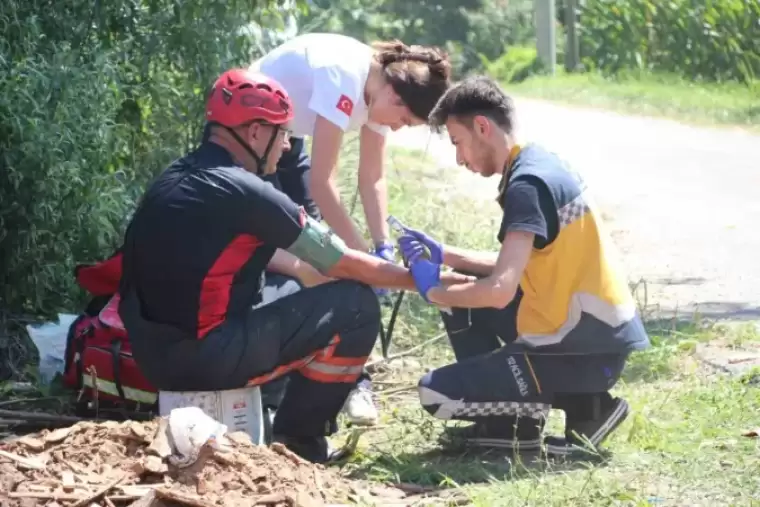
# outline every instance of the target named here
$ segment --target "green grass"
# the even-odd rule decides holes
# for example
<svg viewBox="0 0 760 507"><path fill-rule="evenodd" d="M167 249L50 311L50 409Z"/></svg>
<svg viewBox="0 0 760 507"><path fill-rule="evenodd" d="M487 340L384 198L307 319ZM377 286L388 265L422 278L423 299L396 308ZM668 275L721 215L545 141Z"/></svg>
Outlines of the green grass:
<svg viewBox="0 0 760 507"><path fill-rule="evenodd" d="M729 378L703 364L695 355L700 344L709 342L760 348L760 336L755 328L711 325L693 320L648 321L653 348L635 355L613 393L628 400L634 412L596 455L574 460L555 460L540 456L515 456L502 452L485 453L443 447L437 440L445 424L429 416L419 405L414 387L426 370L455 360L445 337L414 354L413 358L391 362L390 370L374 375L381 412L380 427L364 435L358 453L342 467L346 476L387 482L446 488L447 494L459 493L476 506L745 506L760 505L760 440L741 436L744 431L760 426L760 388L757 377ZM393 150L389 167L390 212L402 220L448 242L479 248L498 249L494 236L500 212L494 202L479 202L452 191L450 174L422 162L415 152ZM416 294L406 294L397 326L391 353L403 351L444 331L436 312ZM340 172L345 198L351 199L355 182L354 162L348 161ZM549 427L554 431L561 427L563 414L552 412ZM363 225L361 208L358 204L353 217ZM448 505L444 495L435 505ZM340 443L345 434L338 434L335 443Z"/></svg>
<svg viewBox="0 0 760 507"><path fill-rule="evenodd" d="M672 118L690 123L729 126L737 126L760 131L760 85L756 84L752 87L734 83L715 84L709 83L693 83L676 77L648 75L608 78L596 73L567 74L559 70L556 76L534 76L520 83L504 84L506 90L514 95L551 100L562 103L611 109L619 112Z"/></svg>

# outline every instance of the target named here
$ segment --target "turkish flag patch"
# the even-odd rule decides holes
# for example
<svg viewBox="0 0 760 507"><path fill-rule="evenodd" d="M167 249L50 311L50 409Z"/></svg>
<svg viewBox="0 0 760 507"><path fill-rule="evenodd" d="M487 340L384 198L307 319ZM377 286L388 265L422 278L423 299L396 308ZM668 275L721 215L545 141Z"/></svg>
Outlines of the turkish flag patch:
<svg viewBox="0 0 760 507"><path fill-rule="evenodd" d="M336 106L338 110L339 110L345 114L350 117L352 113L353 107L353 103L351 99L345 95L341 95Z"/></svg>

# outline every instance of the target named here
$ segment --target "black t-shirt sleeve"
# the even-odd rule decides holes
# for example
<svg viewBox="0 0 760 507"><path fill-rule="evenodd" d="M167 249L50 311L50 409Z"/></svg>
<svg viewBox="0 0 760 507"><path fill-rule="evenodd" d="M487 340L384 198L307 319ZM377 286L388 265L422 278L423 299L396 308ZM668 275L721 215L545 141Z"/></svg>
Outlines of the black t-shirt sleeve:
<svg viewBox="0 0 760 507"><path fill-rule="evenodd" d="M530 232L536 235L534 244L538 248L542 248L552 241L556 235L556 219L551 219L557 214L552 212L553 204L547 190L542 183L531 178L523 178L510 183L505 192L502 203L504 211L502 221L498 235L498 241L502 242L507 232L516 231Z"/></svg>
<svg viewBox="0 0 760 507"><path fill-rule="evenodd" d="M249 216L243 218L247 230L267 245L282 249L286 249L292 245L302 232L306 218L306 214L304 210L290 199L287 195L277 189L270 183L258 179L252 184L250 195L245 199L250 203L247 207Z"/></svg>

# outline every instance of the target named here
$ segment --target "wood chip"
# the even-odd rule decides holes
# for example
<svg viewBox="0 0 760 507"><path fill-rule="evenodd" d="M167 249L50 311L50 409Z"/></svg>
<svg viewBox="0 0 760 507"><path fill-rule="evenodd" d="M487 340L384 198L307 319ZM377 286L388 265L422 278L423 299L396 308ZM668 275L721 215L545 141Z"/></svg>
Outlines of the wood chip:
<svg viewBox="0 0 760 507"><path fill-rule="evenodd" d="M290 450L283 444L280 442L273 442L270 447L272 450L285 457L297 465L311 465L310 462L302 458Z"/></svg>
<svg viewBox="0 0 760 507"><path fill-rule="evenodd" d="M145 439L147 437L147 433L144 425L133 420L129 426L130 431L137 437L141 439Z"/></svg>
<svg viewBox="0 0 760 507"><path fill-rule="evenodd" d="M234 432L228 433L225 435L227 439L234 443L241 445L245 445L252 446L253 444L250 435L242 431L236 431Z"/></svg>
<svg viewBox="0 0 760 507"><path fill-rule="evenodd" d="M172 454L172 450L168 436L168 420L165 418L161 418L157 429L152 441L146 450L147 453L160 457L162 460L168 457Z"/></svg>
<svg viewBox="0 0 760 507"><path fill-rule="evenodd" d="M242 483L246 487L253 493L259 492L257 486L252 478L247 475L249 474L245 473L240 474L239 478Z"/></svg>
<svg viewBox="0 0 760 507"><path fill-rule="evenodd" d="M30 470L44 470L46 467L46 460L40 455L34 458L27 458L6 451L0 450L0 456L8 459L16 463L20 468Z"/></svg>
<svg viewBox="0 0 760 507"><path fill-rule="evenodd" d="M324 506L323 502L316 499L308 493L304 492L299 492L295 498L295 507L322 507Z"/></svg>
<svg viewBox="0 0 760 507"><path fill-rule="evenodd" d="M117 489L127 496L138 498L144 497L146 495L154 491L156 488L162 485L119 485L115 488Z"/></svg>
<svg viewBox="0 0 760 507"><path fill-rule="evenodd" d="M225 465L237 467L241 466L240 461L236 459L235 455L231 453L222 452L217 450L214 450L212 455L214 460L220 463Z"/></svg>
<svg viewBox="0 0 760 507"><path fill-rule="evenodd" d="M150 473L159 475L164 474L168 472L168 466L160 457L151 455L146 457L143 462L143 466L145 470Z"/></svg>
<svg viewBox="0 0 760 507"><path fill-rule="evenodd" d="M130 507L165 507L165 505L157 496L155 491L151 490L141 497L135 502L130 505Z"/></svg>
<svg viewBox="0 0 760 507"><path fill-rule="evenodd" d="M128 477L128 473L123 473L121 476L107 484L88 497L81 500L75 503L72 507L83 507L88 505L99 499L102 496L112 489Z"/></svg>
<svg viewBox="0 0 760 507"><path fill-rule="evenodd" d="M253 466L248 466L245 470L245 475L254 481L259 481L257 480L263 479L267 477L268 472L265 468L261 467Z"/></svg>
<svg viewBox="0 0 760 507"><path fill-rule="evenodd" d="M73 427L63 427L55 430L45 436L45 442L55 444L63 442L72 433Z"/></svg>
<svg viewBox="0 0 760 507"><path fill-rule="evenodd" d="M196 488L196 493L201 496L205 495L208 491L208 486L206 480L201 476L199 476L197 481Z"/></svg>
<svg viewBox="0 0 760 507"><path fill-rule="evenodd" d="M82 497L79 495L62 493L59 491L51 491L41 492L27 491L21 492L15 491L7 493L9 498L28 499L53 500L59 502L64 502L79 501Z"/></svg>
<svg viewBox="0 0 760 507"><path fill-rule="evenodd" d="M29 436L23 436L16 441L22 445L31 450L37 452L42 452L45 448L45 443L43 440Z"/></svg>
<svg viewBox="0 0 760 507"><path fill-rule="evenodd" d="M69 493L73 490L75 486L74 475L71 471L62 471L61 478L62 486L65 492Z"/></svg>
<svg viewBox="0 0 760 507"><path fill-rule="evenodd" d="M161 499L186 505L189 507L215 507L214 504L205 501L198 496L186 494L181 492L162 488L155 489L155 494Z"/></svg>

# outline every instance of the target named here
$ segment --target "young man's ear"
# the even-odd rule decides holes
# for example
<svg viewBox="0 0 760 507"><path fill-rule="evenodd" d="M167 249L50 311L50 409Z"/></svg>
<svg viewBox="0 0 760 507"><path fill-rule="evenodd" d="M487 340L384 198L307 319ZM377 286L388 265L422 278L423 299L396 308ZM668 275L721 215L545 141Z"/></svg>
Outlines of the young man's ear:
<svg viewBox="0 0 760 507"><path fill-rule="evenodd" d="M488 118L484 116L480 115L476 115L473 119L473 128L476 133L486 137L490 134L491 130L491 124Z"/></svg>

